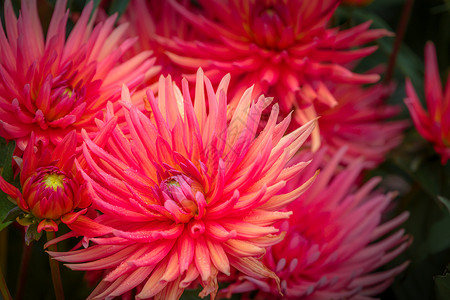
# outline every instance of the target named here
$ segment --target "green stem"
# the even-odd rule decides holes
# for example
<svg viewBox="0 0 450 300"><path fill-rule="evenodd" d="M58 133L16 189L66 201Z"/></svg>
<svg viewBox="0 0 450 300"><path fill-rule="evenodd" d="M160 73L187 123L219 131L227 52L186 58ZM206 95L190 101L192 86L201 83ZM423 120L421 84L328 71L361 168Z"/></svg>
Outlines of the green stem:
<svg viewBox="0 0 450 300"><path fill-rule="evenodd" d="M396 36L392 52L389 58L388 66L385 74L384 81L385 83L389 83L392 79L395 67L396 61L404 35L406 31L414 0L406 0L402 13L401 18L398 24L396 32Z"/></svg>
<svg viewBox="0 0 450 300"><path fill-rule="evenodd" d="M49 257L49 260L50 264L53 283L55 294L57 300L64 300L64 293L61 279L59 266L59 262ZM55 238L55 232L53 231L46 231L47 242ZM49 250L52 251L57 251L57 249L56 244L52 244L54 245L49 246Z"/></svg>
<svg viewBox="0 0 450 300"><path fill-rule="evenodd" d="M0 292L3 297L3 299L8 300L12 300L11 294L10 294L4 278L3 273L0 267Z"/></svg>
<svg viewBox="0 0 450 300"><path fill-rule="evenodd" d="M15 300L22 300L24 296L25 286L26 288L26 282L29 264L31 256L33 242L28 247L24 241L23 251L21 261L17 284L15 295Z"/></svg>
<svg viewBox="0 0 450 300"><path fill-rule="evenodd" d="M7 227L0 231L0 266L2 269L4 273L6 273L7 267L7 259L8 233L8 229Z"/></svg>

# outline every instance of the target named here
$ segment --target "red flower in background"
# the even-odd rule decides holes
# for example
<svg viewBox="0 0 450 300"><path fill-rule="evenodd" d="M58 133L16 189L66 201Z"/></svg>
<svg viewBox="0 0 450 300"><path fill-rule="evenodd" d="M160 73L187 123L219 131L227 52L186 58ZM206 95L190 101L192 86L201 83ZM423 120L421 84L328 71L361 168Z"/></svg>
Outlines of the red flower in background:
<svg viewBox="0 0 450 300"><path fill-rule="evenodd" d="M442 164L445 164L450 157L450 75L444 90L442 88L435 48L433 42L427 42L425 49L425 96L427 111L424 110L418 97L409 79L406 80L406 87L407 97L405 101L417 130L422 136L433 144L435 149L441 156Z"/></svg>
<svg viewBox="0 0 450 300"><path fill-rule="evenodd" d="M384 223L384 214L392 201L393 193L386 194L373 190L381 178L373 178L361 186L359 177L364 167L364 161L358 158L344 168L339 166L346 148L341 148L330 162L322 160L327 149L320 149L313 158L312 163L299 175L289 182L284 192L293 189L308 178L320 166L324 167L310 188L286 207L294 213L288 220L279 222L276 227L286 232L286 236L282 242L269 248L263 259L264 263L279 276L284 297L280 296L273 281L251 278L243 275L240 281L231 285L227 290L232 293L239 293L259 290L257 299L370 299L385 290L392 282L395 276L407 268L408 262L388 270L376 271L381 267L393 259L406 249L411 242L410 238L404 235L404 230L392 231L408 218L409 213L405 212ZM307 157L301 155L296 158L302 161Z"/></svg>
<svg viewBox="0 0 450 300"><path fill-rule="evenodd" d="M389 119L397 115L401 111L401 107L390 105L384 103L392 92L392 87L380 83L369 87L365 87L345 84L339 84L334 87L333 94L337 100L338 104L332 107L319 103L315 103L315 110L320 117L318 123L311 136L312 149L317 150L322 143L327 149L328 157L332 157L343 146L349 147L340 161L345 164L349 164L358 157L363 157L366 162L365 167L374 168L386 159L387 153L401 143L403 136L403 131L408 125L408 121L389 121ZM307 122L314 114L313 107L308 107L294 112L302 124Z"/></svg>
<svg viewBox="0 0 450 300"><path fill-rule="evenodd" d="M87 4L66 40L66 26L69 13L66 9L66 0L57 1L48 30L44 36L35 0L22 1L21 11L17 20L10 0L6 0L4 5L5 19L5 31L0 23L0 136L15 140L19 149L24 150L31 133L35 133L36 139L46 145L56 145L70 132L75 128L79 134L82 128L88 131L96 129L93 119L105 106L107 101L113 101L119 98L121 86L125 83L131 88L135 87L143 80L143 73L152 66L152 61L148 59L149 52L144 52L120 64L119 62L125 51L133 45L134 39L123 40L127 25L122 25L114 29L115 16L111 16L103 23L93 26L94 17L90 18L93 6L93 1Z"/></svg>
<svg viewBox="0 0 450 300"><path fill-rule="evenodd" d="M273 97L280 107L280 112L285 116L293 109L302 109L311 105L313 100L331 107L337 104L337 100L328 87L338 83L357 84L374 83L380 78L377 74L357 74L349 70L348 64L373 53L377 46L359 47L384 36L391 35L388 31L381 29L369 30L370 22L363 23L355 27L343 30L327 26L340 1L334 0L309 1L301 0L277 1L231 1L221 1L199 1L202 10L194 12L175 1L170 1L174 9L193 26L197 39L193 41L177 37L160 40L173 62L185 68L185 73L192 73L200 66L214 83L227 73L232 74L231 89L231 103L234 107L247 86L255 85L254 95L264 94ZM294 125L300 121L294 116Z"/></svg>

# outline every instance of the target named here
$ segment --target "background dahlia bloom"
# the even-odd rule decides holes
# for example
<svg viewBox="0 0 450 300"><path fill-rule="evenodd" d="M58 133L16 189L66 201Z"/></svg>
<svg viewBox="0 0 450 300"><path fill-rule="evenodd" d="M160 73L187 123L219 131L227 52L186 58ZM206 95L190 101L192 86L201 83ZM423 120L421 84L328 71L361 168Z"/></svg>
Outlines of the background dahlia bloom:
<svg viewBox="0 0 450 300"><path fill-rule="evenodd" d="M402 230L390 233L408 218L409 213L405 212L388 221L383 222L383 214L391 203L393 197L392 193L385 194L372 190L381 179L373 178L363 185L359 187L359 177L364 167L362 160L356 160L344 169L338 168L346 148L340 149L330 162L322 159L327 149L322 148L315 156L311 164L299 175L290 182L286 188L290 190L310 176L317 166L323 165L323 169L309 189L287 207L294 212L289 220L278 222L276 226L287 233L283 241L269 249L263 259L264 263L279 276L284 299L370 299L384 290L391 284L395 276L406 268L408 262L388 270L372 272L390 261L406 249L411 241ZM281 298L275 285L267 280L255 279L244 275L241 281L230 286L229 292L238 293L259 290L260 299Z"/></svg>
<svg viewBox="0 0 450 300"><path fill-rule="evenodd" d="M214 298L218 288L218 272L229 275L232 267L252 278L278 280L274 273L266 268L259 259L265 252L265 248L280 241L282 237L272 223L287 218L292 213L279 210L302 193L311 182L312 178L289 193L279 193L289 179L302 170L308 163L301 161L287 168L287 163L307 138L315 125L311 122L284 136L290 121L290 116L278 123L278 105L274 105L266 126L260 134L256 134L262 112L272 100L261 96L255 104L252 100L252 88L246 91L229 121L227 121L226 90L230 77L225 75L216 91L200 69L197 74L194 106L191 100L187 81L183 79L181 91L169 78L160 77L157 101L149 90L147 97L150 118L130 104L128 91L123 88L122 103L128 126L118 126L111 108L107 113L104 122L99 122L100 132L93 141L84 133L83 152L88 168L84 174L95 207L103 213L93 221L83 216L70 226L74 232L69 235L83 235L94 244L88 248L64 253L50 253L58 260L70 263L69 267L75 270L106 270L110 271L89 297L101 299L118 296L141 284L137 299L177 299L192 282L199 280L204 289L199 296L210 295Z"/></svg>
<svg viewBox="0 0 450 300"><path fill-rule="evenodd" d="M169 56L173 61L186 69L185 73L193 73L200 65L213 82L217 82L225 73L231 73L232 81L230 85L232 104L236 104L246 87L255 84L255 95L262 93L274 97L279 104L281 112L286 115L293 109L300 109L311 104L311 100L318 101L329 106L335 105L336 101L327 84L341 83L356 84L373 83L379 79L378 74L355 74L347 68L348 64L368 55L376 50L376 46L360 48L358 47L376 39L391 34L385 30L369 30L370 21L349 29L327 28L327 24L340 2L336 0L308 1L304 0L272 1L230 1L226 0L216 1L199 1L202 7L201 14L193 12L175 1L171 0L172 7L183 17L190 22L197 32L195 41L184 40L176 38L161 40L169 52Z"/></svg>
<svg viewBox="0 0 450 300"><path fill-rule="evenodd" d="M327 149L327 157L332 157L343 146L349 147L340 161L346 165L359 157L364 157L366 167L373 168L385 160L387 153L401 143L403 131L409 123L405 121L387 121L401 112L401 107L384 104L393 90L393 86L387 86L383 84L379 84L364 88L358 85L338 84L333 88L333 94L337 100L338 104L332 107L319 103L315 103L315 109L320 117L311 136L311 145L313 150L317 150L322 143ZM294 111L302 125L311 119L314 113L311 107Z"/></svg>
<svg viewBox="0 0 450 300"><path fill-rule="evenodd" d="M114 29L115 16L108 18L104 23L100 23L93 28L93 17L89 20L93 6L92 2L87 4L67 39L65 30L69 13L66 9L66 0L57 0L45 40L35 0L23 1L18 20L15 14L10 0L6 0L4 5L5 19L5 31L0 23L0 136L15 140L19 149L24 150L32 130L44 145L51 144L55 145L69 132L75 128L79 133L82 127L89 131L96 128L92 119L105 105L107 101L117 100L121 85L127 83L131 89L141 82L144 72L153 64L148 58L149 52L144 52L121 64L117 64L123 53L134 43L133 38L122 41L127 25L122 25Z"/></svg>
<svg viewBox="0 0 450 300"><path fill-rule="evenodd" d="M405 101L417 130L422 136L433 144L436 152L440 154L442 159L442 164L445 164L450 157L450 75L448 78L446 86L444 91L442 87L441 82L434 44L432 42L428 42L425 47L425 95L426 105L428 112L424 110L410 80L406 78L406 87L407 97Z"/></svg>
<svg viewBox="0 0 450 300"><path fill-rule="evenodd" d="M21 166L20 181L22 192L14 186L8 183L0 176L0 189L11 197L16 202L20 209L32 215L39 223L37 229L39 233L43 230L50 231L57 231L59 221L67 224L72 223L78 216L86 211L86 207L90 205L90 201L84 181L77 176L75 164L76 135L75 131L71 131L53 150L47 147L34 147L36 140L33 132L24 153Z"/></svg>

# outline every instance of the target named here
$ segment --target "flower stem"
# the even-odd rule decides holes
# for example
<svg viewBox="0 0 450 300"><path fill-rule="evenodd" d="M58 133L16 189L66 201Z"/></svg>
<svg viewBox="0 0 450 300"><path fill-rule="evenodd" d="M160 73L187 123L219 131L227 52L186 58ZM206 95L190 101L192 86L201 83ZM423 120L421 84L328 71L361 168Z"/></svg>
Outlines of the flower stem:
<svg viewBox="0 0 450 300"><path fill-rule="evenodd" d="M0 231L0 267L6 274L7 267L7 263L8 235L8 229L7 227Z"/></svg>
<svg viewBox="0 0 450 300"><path fill-rule="evenodd" d="M408 23L411 12L413 6L414 0L406 0L403 9L400 21L399 21L396 32L396 36L392 52L389 58L388 66L385 74L384 81L385 83L389 83L392 79L398 54Z"/></svg>
<svg viewBox="0 0 450 300"><path fill-rule="evenodd" d="M22 300L24 296L24 290L25 292L27 273L31 256L33 242L28 247L24 241L23 251L21 261L17 284L15 295L15 300Z"/></svg>
<svg viewBox="0 0 450 300"><path fill-rule="evenodd" d="M3 298L3 299L8 300L12 300L11 294L10 294L4 278L3 273L0 267L0 292Z"/></svg>
<svg viewBox="0 0 450 300"><path fill-rule="evenodd" d="M64 300L64 293L61 279L59 266L59 262L49 257L49 261L51 269L52 278L55 294L57 300ZM55 238L55 232L53 231L46 231L47 242ZM56 245L54 244L48 247L52 251L57 251Z"/></svg>

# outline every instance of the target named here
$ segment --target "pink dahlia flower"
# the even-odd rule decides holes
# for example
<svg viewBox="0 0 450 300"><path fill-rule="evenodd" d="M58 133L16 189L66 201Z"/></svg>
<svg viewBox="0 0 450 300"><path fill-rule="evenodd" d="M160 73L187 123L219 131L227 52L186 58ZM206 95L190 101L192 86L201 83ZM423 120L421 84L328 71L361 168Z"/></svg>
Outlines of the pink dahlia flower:
<svg viewBox="0 0 450 300"><path fill-rule="evenodd" d="M444 91L442 87L441 82L434 44L428 41L425 48L425 96L428 112L424 110L416 93L409 79L406 80L406 88L407 96L405 102L409 110L416 128L419 133L427 140L434 144L435 151L440 154L444 165L450 157L450 75L448 78L446 86Z"/></svg>
<svg viewBox="0 0 450 300"><path fill-rule="evenodd" d="M311 122L285 136L290 117L277 124L278 105L274 105L268 123L260 134L256 134L262 112L272 100L261 96L255 104L252 100L252 88L246 91L228 122L226 90L230 77L225 75L216 92L201 70L198 71L195 89L195 100L192 104L187 81L183 79L181 91L169 78L160 77L157 101L149 90L147 94L150 118L130 104L128 91L123 89L122 104L128 126L118 126L112 110L108 111L104 122L99 122L100 132L93 141L84 133L83 152L88 168L84 174L95 207L104 214L93 220L83 217L71 225L73 232L69 235L81 235L89 238L93 245L88 248L64 253L50 253L58 260L70 263L69 267L75 270L109 270L107 274L89 297L97 299L118 296L139 285L138 299L178 299L186 287L199 280L204 289L199 296L210 295L214 298L218 288L218 272L229 275L232 267L252 278L260 279L269 278L279 280L260 260L267 247L280 241L283 237L273 225L277 220L289 218L290 212L279 210L301 194L311 182L312 178L289 193L279 193L289 179L300 172L309 163L301 161L287 168L287 163L307 138L315 125Z"/></svg>
<svg viewBox="0 0 450 300"><path fill-rule="evenodd" d="M393 193L384 194L373 190L380 178L373 178L362 186L358 184L364 162L360 160L356 160L346 168L340 170L338 166L344 154L345 147L337 152L332 161L323 162L324 148L317 152L311 164L299 175L288 184L287 190L291 190L306 180L319 165L325 166L309 189L287 207L294 212L289 220L279 222L277 227L286 232L285 240L269 249L263 259L264 263L279 276L284 299L371 299L389 286L396 275L406 268L408 262L387 270L377 270L404 251L411 241L402 229L392 233L391 232L408 218L408 211L384 223L383 214L392 202ZM230 286L228 292L239 293L258 290L261 299L277 298L282 299L272 281L251 278L243 274L241 281Z"/></svg>
<svg viewBox="0 0 450 300"><path fill-rule="evenodd" d="M202 67L213 82L217 82L225 73L231 73L233 80L230 85L234 105L246 87L255 84L255 95L262 93L274 97L279 104L281 112L286 115L293 109L300 109L311 104L312 98L304 94L313 91L316 95L313 99L332 107L337 101L329 90L328 83L342 83L357 84L372 83L379 79L378 74L355 74L347 68L348 64L368 55L376 50L376 46L359 48L366 43L390 34L385 30L369 30L370 21L349 29L328 28L327 23L341 1L335 0L309 1L301 0L275 1L271 0L259 1L231 1L226 0L216 1L198 1L202 7L201 14L195 13L173 0L170 0L171 5L199 32L197 40L191 41L178 38L166 39L162 44L169 49L169 56L173 61L186 69L185 73L194 73L198 65Z"/></svg>
<svg viewBox="0 0 450 300"><path fill-rule="evenodd" d="M82 127L89 131L94 127L93 118L105 106L107 101L116 101L122 84L126 83L132 88L141 82L144 73L153 63L148 59L149 53L144 52L121 64L117 64L123 53L134 43L133 39L122 41L127 25L122 25L114 29L115 16L110 17L103 23L93 26L94 17L89 20L93 6L92 2L88 3L66 40L66 25L69 14L65 0L57 1L49 27L44 37L35 0L22 1L21 11L17 20L10 0L6 0L4 8L5 16L5 31L0 23L0 137L16 140L19 149L24 150L31 132L34 132L38 141L42 141L44 145L56 145L67 134L75 128L79 133Z"/></svg>
<svg viewBox="0 0 450 300"><path fill-rule="evenodd" d="M402 131L407 127L408 121L387 121L400 112L401 107L388 105L384 103L392 91L392 87L381 84L374 85L367 88L360 86L344 84L334 86L333 93L338 102L336 106L332 107L319 103L314 104L317 113L320 117L318 123L311 136L312 149L317 150L321 143L327 147L328 156L332 157L343 146L349 147L341 161L346 164L363 155L367 167L374 168L385 159L387 153L402 142ZM298 120L303 124L313 118L315 113L311 106L295 111Z"/></svg>
<svg viewBox="0 0 450 300"><path fill-rule="evenodd" d="M75 164L76 134L72 131L53 149L46 147L35 147L35 135L32 133L24 154L21 166L20 180L22 191L10 184L0 177L0 189L11 197L16 202L20 209L28 213L39 223L37 229L39 233L43 230L50 231L57 231L59 221L67 224L72 223L78 216L86 211L84 208L90 205L90 198L87 193L85 184L83 179L77 175Z"/></svg>

